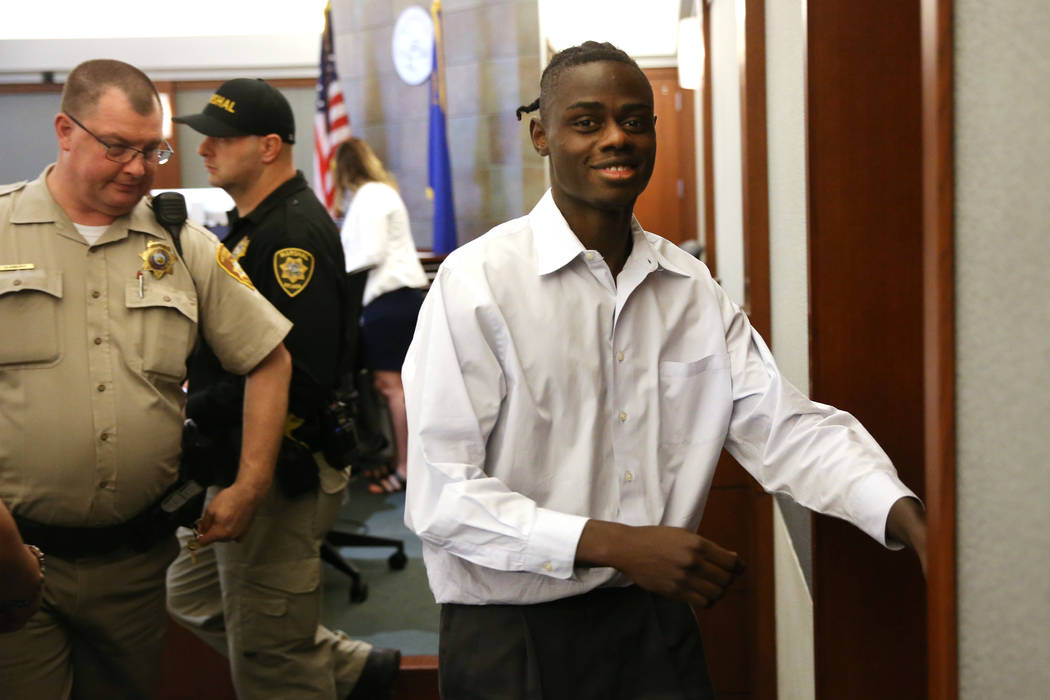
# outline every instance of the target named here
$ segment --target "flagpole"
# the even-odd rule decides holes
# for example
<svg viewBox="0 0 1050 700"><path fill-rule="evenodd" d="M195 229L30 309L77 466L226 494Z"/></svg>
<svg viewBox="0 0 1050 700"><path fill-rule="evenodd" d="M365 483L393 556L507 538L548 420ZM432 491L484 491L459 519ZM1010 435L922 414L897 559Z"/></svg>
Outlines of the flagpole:
<svg viewBox="0 0 1050 700"><path fill-rule="evenodd" d="M445 63L441 6L440 0L432 0L431 14L434 31L434 42L430 83L429 139L428 148L428 181L427 196L434 201L433 248L435 254L446 254L455 248L458 242L453 197L451 168L447 135L447 107L444 69Z"/></svg>

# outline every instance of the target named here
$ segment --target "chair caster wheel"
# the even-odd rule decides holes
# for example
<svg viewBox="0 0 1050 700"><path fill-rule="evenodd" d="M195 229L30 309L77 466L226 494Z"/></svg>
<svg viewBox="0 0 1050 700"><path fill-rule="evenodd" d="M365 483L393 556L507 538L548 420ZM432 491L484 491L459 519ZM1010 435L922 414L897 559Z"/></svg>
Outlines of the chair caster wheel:
<svg viewBox="0 0 1050 700"><path fill-rule="evenodd" d="M368 596L368 587L367 583L361 582L354 582L350 588L350 602L355 603L360 603L365 601Z"/></svg>
<svg viewBox="0 0 1050 700"><path fill-rule="evenodd" d="M397 551L388 558L388 564L391 569L398 570L404 569L407 563L407 557L403 552Z"/></svg>

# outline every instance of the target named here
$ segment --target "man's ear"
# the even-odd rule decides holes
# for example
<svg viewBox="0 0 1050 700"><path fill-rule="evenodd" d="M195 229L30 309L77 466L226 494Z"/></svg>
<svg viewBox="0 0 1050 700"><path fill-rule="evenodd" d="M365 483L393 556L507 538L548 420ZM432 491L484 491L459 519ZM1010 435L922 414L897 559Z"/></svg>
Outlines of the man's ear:
<svg viewBox="0 0 1050 700"><path fill-rule="evenodd" d="M544 156L549 156L549 151L546 133L544 128L540 119L532 118L530 121L530 135L534 148L539 155Z"/></svg>
<svg viewBox="0 0 1050 700"><path fill-rule="evenodd" d="M283 141L279 135L275 134L269 134L262 137L261 150L261 157L264 163L269 164L276 160L284 147Z"/></svg>
<svg viewBox="0 0 1050 700"><path fill-rule="evenodd" d="M74 124L68 116L61 112L56 115L54 121L54 125L57 141L60 149L66 151L71 150L72 146L72 132L75 128Z"/></svg>

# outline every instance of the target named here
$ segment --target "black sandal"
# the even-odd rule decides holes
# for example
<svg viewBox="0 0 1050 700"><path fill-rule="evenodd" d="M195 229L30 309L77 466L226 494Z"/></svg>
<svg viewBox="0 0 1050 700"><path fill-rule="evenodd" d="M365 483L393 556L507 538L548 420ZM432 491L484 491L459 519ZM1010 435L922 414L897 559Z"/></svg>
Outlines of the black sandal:
<svg viewBox="0 0 1050 700"><path fill-rule="evenodd" d="M391 494L404 491L406 486L406 479L395 471L393 471L381 479L374 480L368 486L368 491L375 495Z"/></svg>

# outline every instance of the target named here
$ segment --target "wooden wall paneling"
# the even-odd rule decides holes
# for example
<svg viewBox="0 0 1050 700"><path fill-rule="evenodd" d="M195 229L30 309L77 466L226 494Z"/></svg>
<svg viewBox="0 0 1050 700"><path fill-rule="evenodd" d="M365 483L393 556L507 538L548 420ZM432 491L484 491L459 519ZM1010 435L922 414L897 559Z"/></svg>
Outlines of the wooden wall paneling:
<svg viewBox="0 0 1050 700"><path fill-rule="evenodd" d="M59 83L0 83L0 94L28 94L51 93L60 93L63 88L63 84Z"/></svg>
<svg viewBox="0 0 1050 700"><path fill-rule="evenodd" d="M716 469L716 476L698 532L723 547L737 553L748 566L747 570L735 581L722 599L709 609L697 611L712 681L717 697L732 697L751 699L764 698L757 693L756 681L759 663L757 651L756 617L759 607L754 601L760 585L761 567L755 567L756 553L757 520L753 515L752 480L727 452L723 452Z"/></svg>
<svg viewBox="0 0 1050 700"><path fill-rule="evenodd" d="M770 338L771 328L769 210L765 27L765 0L745 0L743 13L738 13L738 50L741 57L740 74L742 194L745 301L751 323L764 338ZM773 555L773 499L752 480L748 486L749 510L754 521L753 550L750 565L754 571L753 615L754 645L753 685L756 698L775 698L777 693L776 673L775 582Z"/></svg>
<svg viewBox="0 0 1050 700"><path fill-rule="evenodd" d="M929 655L929 700L955 700L958 696L956 565L955 396L954 253L953 63L952 0L922 0L923 171L923 216L924 320L926 504L928 513L927 636Z"/></svg>
<svg viewBox="0 0 1050 700"><path fill-rule="evenodd" d="M701 113L702 111L703 185L704 225L703 240L705 248L705 261L712 275L717 278L716 259L715 207L714 190L713 125L712 71L710 25L710 0L701 1L703 44L705 49L702 78Z"/></svg>
<svg viewBox="0 0 1050 700"><path fill-rule="evenodd" d="M808 0L806 7L807 160L808 176L811 378L813 398L853 412L885 448L906 483L922 495L924 480L924 433L921 109L919 11L916 3L888 3L877 0ZM927 687L924 585L919 568L911 555L888 552L851 526L831 518L815 517L813 531L814 621L817 699L923 698Z"/></svg>
<svg viewBox="0 0 1050 700"><path fill-rule="evenodd" d="M740 69L743 227L744 235L744 292L751 323L765 338L769 338L771 329L768 167L766 101L765 0L745 0L743 17L738 14L738 49L742 58Z"/></svg>
<svg viewBox="0 0 1050 700"><path fill-rule="evenodd" d="M180 188L181 184L181 178L180 161L183 156L179 147L178 131L173 124L169 124L171 133L167 140L173 150L173 155L165 164L157 166L152 187L158 189ZM155 82L158 92L168 97L170 109L174 112L176 105L175 82Z"/></svg>
<svg viewBox="0 0 1050 700"><path fill-rule="evenodd" d="M676 244L697 237L696 198L696 170L695 159L696 143L694 111L690 103L693 93L678 86L677 68L649 68L643 70L652 87L656 120L657 155L653 174L645 190L635 203L634 214L645 229L653 232Z"/></svg>

